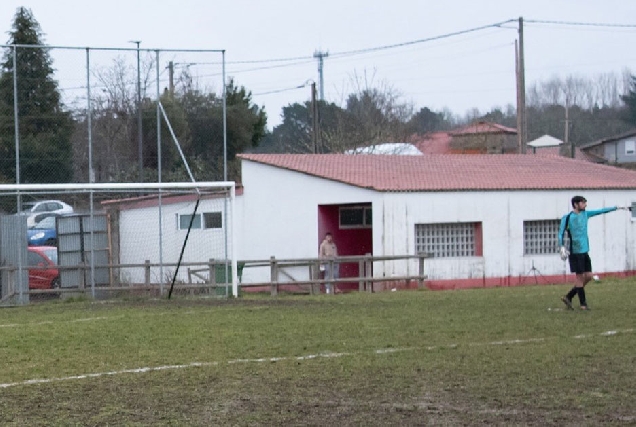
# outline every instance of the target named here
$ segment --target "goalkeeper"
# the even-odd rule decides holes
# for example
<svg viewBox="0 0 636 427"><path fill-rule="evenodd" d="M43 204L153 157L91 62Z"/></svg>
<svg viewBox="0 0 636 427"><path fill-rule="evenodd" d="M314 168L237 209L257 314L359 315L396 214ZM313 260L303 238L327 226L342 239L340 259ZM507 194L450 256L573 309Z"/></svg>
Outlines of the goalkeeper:
<svg viewBox="0 0 636 427"><path fill-rule="evenodd" d="M632 210L631 208L623 207L609 207L596 210L586 210L587 204L587 200L581 196L575 196L570 200L573 208L571 212L562 217L560 225L558 238L560 249L560 253L563 260L568 259L571 272L576 274L576 281L575 285L566 295L561 298L563 302L569 309L573 309L572 304L572 300L575 295L578 295L581 310L588 310L584 288L587 283L592 279L592 271L591 260L589 256L589 243L587 227L588 218L614 211L618 209ZM569 250L564 247L564 235L567 231L570 239L570 246Z"/></svg>

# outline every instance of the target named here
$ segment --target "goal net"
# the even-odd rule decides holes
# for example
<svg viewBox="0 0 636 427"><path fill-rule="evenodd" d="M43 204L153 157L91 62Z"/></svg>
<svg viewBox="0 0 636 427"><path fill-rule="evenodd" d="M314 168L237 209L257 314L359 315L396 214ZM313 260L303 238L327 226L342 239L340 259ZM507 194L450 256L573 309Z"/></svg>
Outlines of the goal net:
<svg viewBox="0 0 636 427"><path fill-rule="evenodd" d="M52 293L69 294L84 293L95 297L110 296L113 292L156 295L200 295L229 296L238 294L238 284L234 227L235 201L235 187L233 182L199 182L195 183L153 183L0 185L0 286L2 302L6 304L21 304L38 295Z"/></svg>

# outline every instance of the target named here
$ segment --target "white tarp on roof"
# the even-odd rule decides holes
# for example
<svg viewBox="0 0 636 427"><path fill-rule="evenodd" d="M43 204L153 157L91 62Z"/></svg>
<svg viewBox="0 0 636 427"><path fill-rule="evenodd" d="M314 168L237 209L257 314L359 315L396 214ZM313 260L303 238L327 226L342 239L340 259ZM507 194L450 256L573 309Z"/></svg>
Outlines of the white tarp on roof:
<svg viewBox="0 0 636 427"><path fill-rule="evenodd" d="M377 144L364 147L360 147L350 150L345 151L345 154L371 154L394 155L420 155L424 154L415 146L409 143L383 143L381 144Z"/></svg>
<svg viewBox="0 0 636 427"><path fill-rule="evenodd" d="M549 135L544 135L532 141L527 143L527 145L533 147L537 148L542 147L549 147L560 146L564 142L560 140Z"/></svg>

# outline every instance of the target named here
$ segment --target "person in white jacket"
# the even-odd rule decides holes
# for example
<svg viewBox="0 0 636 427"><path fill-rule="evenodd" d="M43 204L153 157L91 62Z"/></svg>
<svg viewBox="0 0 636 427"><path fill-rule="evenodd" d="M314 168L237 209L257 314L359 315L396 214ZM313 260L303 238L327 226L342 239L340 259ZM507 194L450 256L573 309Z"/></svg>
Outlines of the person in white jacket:
<svg viewBox="0 0 636 427"><path fill-rule="evenodd" d="M338 256L338 252L336 244L334 243L332 233L327 232L324 239L320 245L319 256L323 261L321 265L324 269L324 275L325 279L337 280L339 277L339 264L333 261L334 258ZM329 294L333 293L333 283L327 282L325 284L325 292Z"/></svg>

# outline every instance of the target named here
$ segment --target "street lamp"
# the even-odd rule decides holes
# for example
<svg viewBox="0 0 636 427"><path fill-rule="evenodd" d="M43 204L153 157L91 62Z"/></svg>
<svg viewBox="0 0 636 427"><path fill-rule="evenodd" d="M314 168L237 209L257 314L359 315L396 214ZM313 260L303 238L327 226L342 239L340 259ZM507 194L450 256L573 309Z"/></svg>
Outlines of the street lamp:
<svg viewBox="0 0 636 427"><path fill-rule="evenodd" d="M140 45L141 41L133 40L128 42L136 44L137 54L137 115L138 137L138 151L139 173L139 182L143 182L143 155L142 142L143 138L142 125L141 97L140 63Z"/></svg>

